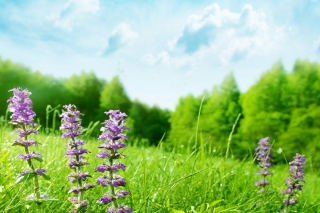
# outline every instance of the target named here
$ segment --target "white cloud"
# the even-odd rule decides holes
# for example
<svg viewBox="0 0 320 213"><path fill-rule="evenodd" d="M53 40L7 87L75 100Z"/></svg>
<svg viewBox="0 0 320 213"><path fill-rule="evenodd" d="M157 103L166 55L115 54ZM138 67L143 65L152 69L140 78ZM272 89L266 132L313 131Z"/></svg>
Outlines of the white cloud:
<svg viewBox="0 0 320 213"><path fill-rule="evenodd" d="M50 14L46 19L54 21L55 26L59 27L65 30L70 31L73 29L74 25L76 25L78 20L79 20L88 14L93 14L97 13L100 9L100 4L99 0L71 0L66 4L65 4L62 10L57 14Z"/></svg>
<svg viewBox="0 0 320 213"><path fill-rule="evenodd" d="M142 61L150 65L160 64L164 64L169 65L171 62L171 58L167 52L165 51L159 52L157 56L152 55L154 54L149 53L145 55L141 58Z"/></svg>
<svg viewBox="0 0 320 213"><path fill-rule="evenodd" d="M164 51L163 51L155 55L154 55L150 53L144 55L141 59L141 61L142 61L149 65L162 65L178 67L178 68L190 65L193 66L194 62L194 57L191 58L190 56L176 57L172 57L168 52Z"/></svg>
<svg viewBox="0 0 320 213"><path fill-rule="evenodd" d="M107 55L117 51L122 47L124 46L137 37L137 33L131 30L131 26L126 23L121 23L113 30L109 38L108 39L108 43L102 53L103 55Z"/></svg>
<svg viewBox="0 0 320 213"><path fill-rule="evenodd" d="M284 28L279 27L268 24L265 12L254 10L251 5L245 5L240 13L231 12L227 9L220 9L219 5L216 3L205 8L202 14L196 15L192 15L189 17L182 33L175 41L173 46L171 41L169 43L171 47L182 48L186 54L193 54L205 48L213 49L216 55L220 58L222 62L226 63L243 59L251 56L257 53L264 53L269 51L276 46L279 41L285 36Z"/></svg>

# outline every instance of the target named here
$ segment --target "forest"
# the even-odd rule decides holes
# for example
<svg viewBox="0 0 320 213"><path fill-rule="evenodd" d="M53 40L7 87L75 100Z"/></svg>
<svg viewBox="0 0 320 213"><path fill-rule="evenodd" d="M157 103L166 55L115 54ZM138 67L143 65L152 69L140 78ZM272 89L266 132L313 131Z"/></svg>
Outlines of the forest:
<svg viewBox="0 0 320 213"><path fill-rule="evenodd" d="M193 147L208 146L213 153L224 153L228 145L228 140L233 127L232 138L230 145L230 156L242 160L254 155L254 150L259 139L268 136L272 138L274 151L277 155L274 159L279 162L294 155L298 152L306 155L313 168L320 168L320 158L317 154L320 150L320 64L303 60L297 60L291 71L286 71L280 61L276 63L260 77L260 79L245 92L241 92L232 73L228 74L220 85L213 85L212 91L205 91L199 96L189 95L180 98L176 107L173 111L155 106L149 106L137 100L131 100L117 75L110 80L99 79L93 71L88 72L83 71L68 78L58 78L48 75L44 75L39 71L33 71L21 64L0 58L0 106L1 126L8 120L7 101L11 94L9 90L15 87L27 88L32 93L33 107L36 114L37 122L41 124L49 135L59 126L59 114L63 105L71 103L76 105L83 114L83 126L98 124L105 119L103 112L112 109L119 109L128 114L128 126L132 129L128 134L130 143L135 143L146 146L155 146L161 141L175 147ZM96 127L92 133L98 135L100 127ZM56 111L57 117L53 116ZM239 115L239 120L235 123Z"/></svg>

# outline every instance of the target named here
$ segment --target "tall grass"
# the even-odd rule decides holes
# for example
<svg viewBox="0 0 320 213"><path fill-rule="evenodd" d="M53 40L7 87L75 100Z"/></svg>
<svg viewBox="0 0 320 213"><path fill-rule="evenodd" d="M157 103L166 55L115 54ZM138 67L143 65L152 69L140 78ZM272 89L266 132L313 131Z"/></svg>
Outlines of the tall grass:
<svg viewBox="0 0 320 213"><path fill-rule="evenodd" d="M130 145L125 151L126 157L124 162L128 169L123 174L127 181L127 188L131 194L124 202L133 208L134 212L148 212L152 213L161 212L263 212L276 212L282 209L282 202L283 198L280 193L284 186L284 182L289 167L285 165L276 165L273 170L274 175L270 177L271 184L268 193L259 195L253 183L259 179L256 174L259 169L254 160L248 161L238 161L228 158L221 158L204 143L201 148L189 152L185 151L193 149L189 147L176 147L169 152L165 151L167 149L166 144L162 142L158 147L141 147L136 144ZM47 202L43 204L43 212L67 212L71 204L67 199L67 194L70 184L66 178L70 171L67 166L66 149L65 145L66 140L55 134L41 134L36 136L36 140L43 144L37 148L44 156L43 167L48 169L48 174L52 180L48 182L42 181L41 185L52 198L58 198L57 202ZM10 127L0 127L0 212L33 212L32 206L23 199L31 192L24 190L30 187L25 187L26 182L19 184L15 184L15 177L24 165L22 161L15 158L18 154L18 150L10 146L15 137L12 133ZM306 184L296 207L292 208L293 212L320 212L320 197L319 193L320 187L320 180L317 175L309 172L306 176ZM98 176L93 170L99 163L94 156L98 151L98 140L90 138L87 145L92 154L88 155L88 160L91 164L89 173L94 175L93 180ZM89 212L104 212L103 208L95 202L103 192L100 187L96 187L87 194L91 206Z"/></svg>

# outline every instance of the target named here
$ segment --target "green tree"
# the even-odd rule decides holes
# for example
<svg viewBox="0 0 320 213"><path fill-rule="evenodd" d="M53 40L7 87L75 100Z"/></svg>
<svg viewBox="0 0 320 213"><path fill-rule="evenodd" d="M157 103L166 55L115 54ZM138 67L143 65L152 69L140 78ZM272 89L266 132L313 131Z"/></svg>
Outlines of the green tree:
<svg viewBox="0 0 320 213"><path fill-rule="evenodd" d="M94 72L83 72L79 75L73 75L65 82L65 86L68 90L71 95L69 98L69 104L75 104L80 111L85 115L83 118L83 124L88 125L92 121L98 120L100 116L98 116L100 101L100 96L103 86L106 83L102 80L98 79Z"/></svg>
<svg viewBox="0 0 320 213"><path fill-rule="evenodd" d="M190 146L189 145L193 146L195 141L196 129L197 120L198 116L199 108L201 103L201 99L197 98L192 95L188 95L188 96L180 98L178 104L173 112L171 113L170 122L171 129L168 140L171 144L178 145Z"/></svg>
<svg viewBox="0 0 320 213"><path fill-rule="evenodd" d="M115 76L109 83L105 85L101 93L100 102L100 109L103 111L107 111L112 109L114 110L118 109L124 112L128 113L129 110L131 106L131 101L127 95L123 86L121 82L120 81L118 76Z"/></svg>
<svg viewBox="0 0 320 213"><path fill-rule="evenodd" d="M150 145L157 145L163 136L165 134L169 132L170 127L169 118L171 113L167 110L163 110L156 106L150 107L136 100L132 102L131 110L130 108L129 113L129 118L133 120L133 130L129 133L132 138L136 138L140 140L147 139Z"/></svg>
<svg viewBox="0 0 320 213"><path fill-rule="evenodd" d="M239 113L241 113L241 106L239 102L240 94L236 81L232 73L228 74L222 83L219 87L215 86L212 91L211 95L204 105L201 120L201 130L205 138L212 143L215 148L225 148L230 133L233 125Z"/></svg>
<svg viewBox="0 0 320 213"><path fill-rule="evenodd" d="M242 135L242 145L247 148L249 147L254 148L257 142L260 138L269 136L273 139L277 140L282 133L285 132L290 120L290 114L292 110L290 107L290 102L291 102L288 88L288 77L281 63L276 63L273 68L262 76L259 81L248 90L242 97L243 118L240 124L240 131Z"/></svg>

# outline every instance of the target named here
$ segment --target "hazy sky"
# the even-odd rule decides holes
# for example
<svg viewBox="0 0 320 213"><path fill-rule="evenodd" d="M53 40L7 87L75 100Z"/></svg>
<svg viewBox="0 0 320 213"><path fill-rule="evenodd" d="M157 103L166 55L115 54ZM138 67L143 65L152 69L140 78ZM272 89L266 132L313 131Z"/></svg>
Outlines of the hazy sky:
<svg viewBox="0 0 320 213"><path fill-rule="evenodd" d="M205 90L211 91L212 87L220 84L225 76L232 71L236 78L239 88L244 92L259 79L262 73L271 68L274 63L281 60L288 71L290 71L296 59L306 59L320 62L320 0L263 0L241 1L234 0L204 1L169 0L165 1L130 0L58 0L52 1L36 0L30 1L20 0L0 1L0 57L25 64L33 70L38 70L45 74L51 74L57 77L67 77L82 71L94 71L98 77L108 80L118 74L131 99L137 99L148 104L173 109L180 97L191 93L198 96Z"/></svg>

